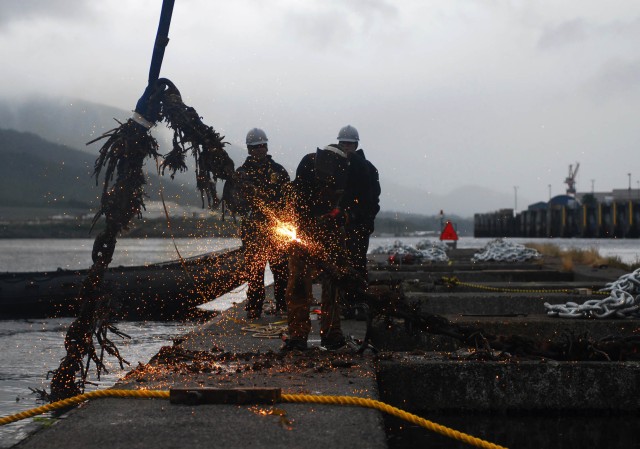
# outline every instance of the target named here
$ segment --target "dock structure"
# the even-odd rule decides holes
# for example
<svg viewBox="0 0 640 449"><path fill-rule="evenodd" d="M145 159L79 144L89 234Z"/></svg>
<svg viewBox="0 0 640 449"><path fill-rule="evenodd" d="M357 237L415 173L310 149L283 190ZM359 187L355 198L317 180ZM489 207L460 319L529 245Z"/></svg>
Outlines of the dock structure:
<svg viewBox="0 0 640 449"><path fill-rule="evenodd" d="M504 209L489 213L479 213L474 215L474 237L521 237L544 238L570 238L574 237L589 238L640 238L640 199L629 199L589 204L559 204L545 203L533 205L519 213L515 214L513 209Z"/></svg>
<svg viewBox="0 0 640 449"><path fill-rule="evenodd" d="M414 327L411 320L388 315L373 321L370 331L372 345L378 350L329 352L319 349L318 321L314 321L307 352L279 353L280 339L260 337L250 325L282 326L283 317L268 316L247 324L241 303L194 331L160 350L157 355L128 374L115 388L153 390L214 388L224 390L280 388L283 394L340 395L375 399L504 447L632 447L635 443L640 367L631 347L627 347L629 357L604 355L589 343L605 337L634 337L640 327L639 319L567 320L546 316L544 303L580 302L601 297L596 291L625 273L609 267L575 267L573 272L563 272L557 259L512 263L471 262L475 249L449 249L449 261L390 266L384 254L370 257L370 278L372 285L401 285L405 303L456 325L479 328L484 336L520 336L523 346L569 340L585 350L582 358L553 359L545 355L510 353L485 347L471 347L458 339ZM184 447L188 445L215 447L299 448L408 447L460 447L460 443L444 436L391 419L375 410L349 406L298 403L174 404L162 399L99 399L70 412L61 420L21 442L19 449L45 448ZM365 321L342 320L345 333L361 339L367 329ZM615 441L606 439L609 416L616 416ZM606 446L593 445L594 441L608 441Z"/></svg>

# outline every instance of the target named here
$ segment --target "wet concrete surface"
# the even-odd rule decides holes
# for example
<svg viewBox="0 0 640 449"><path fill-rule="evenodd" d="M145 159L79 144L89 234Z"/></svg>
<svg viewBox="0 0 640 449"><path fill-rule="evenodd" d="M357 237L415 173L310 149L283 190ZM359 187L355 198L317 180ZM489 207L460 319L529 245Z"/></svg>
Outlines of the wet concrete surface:
<svg viewBox="0 0 640 449"><path fill-rule="evenodd" d="M346 395L380 399L404 409L430 415L442 413L461 418L467 413L494 414L586 412L605 414L638 414L637 390L640 378L640 364L636 361L557 361L542 357L518 357L508 353L466 347L450 337L408 331L402 320L383 320L374 322L373 342L382 352L359 354L348 351L333 353L319 350L318 321L314 322L309 351L279 354L280 339L254 338L240 305L165 348L149 362L132 371L116 388L135 389L165 389L176 387L254 388L279 387L288 394ZM412 447L413 442L398 445L385 433L385 421L379 412L352 407L307 404L243 405L172 405L162 400L109 399L93 401L69 413L64 419L20 444L19 448L88 447L182 447L193 444L226 447L388 447ZM596 338L608 335L637 335L639 320L565 320L549 317L540 308L542 302L584 301L591 296L533 292L542 285L574 290L582 281L601 286L625 274L622 270L578 267L571 273L564 273L551 283L542 282L538 276L503 282L505 286L527 292L465 291L457 287L444 290L429 278L436 275L423 265L424 280L415 283L410 276L392 276L404 271L377 267L393 280L404 278L408 300L449 319L451 323L479 327L488 335L519 335L539 343L571 335L588 334ZM517 436L504 436L510 429L499 428L477 435L499 444L518 441ZM362 338L365 329L362 321L344 320L344 332ZM519 273L560 269L557 260L538 268L515 266ZM263 325L282 326L284 318L267 315L256 322ZM438 265L438 275L446 275L445 265L453 271L458 263L454 258L452 263ZM473 433L476 427L461 426L457 429ZM472 270L481 272L483 268L477 265ZM421 272L412 266L411 274Z"/></svg>
<svg viewBox="0 0 640 449"><path fill-rule="evenodd" d="M53 426L35 434L16 447L23 448L173 448L200 445L204 447L246 448L353 447L386 448L386 437L381 414L374 410L348 406L279 403L272 405L175 405L161 399L98 399L87 403L67 415ZM253 338L254 333L242 329L251 324L282 326L283 317L267 316L247 323L241 305L236 305L197 331L177 340L175 345L165 347L147 364L138 366L113 388L165 390L173 387L232 388L280 387L286 394L345 395L378 399L374 358L371 353L355 354L350 351L328 352L319 349L318 321L314 321L309 351L280 354L282 342L279 338ZM347 334L364 334L364 322L344 321L344 329Z"/></svg>

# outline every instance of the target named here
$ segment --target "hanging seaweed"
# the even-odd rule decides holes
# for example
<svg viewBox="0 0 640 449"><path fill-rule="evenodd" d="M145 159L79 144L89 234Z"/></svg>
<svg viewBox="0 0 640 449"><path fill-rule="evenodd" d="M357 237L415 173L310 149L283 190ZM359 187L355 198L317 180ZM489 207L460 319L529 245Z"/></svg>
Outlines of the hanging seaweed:
<svg viewBox="0 0 640 449"><path fill-rule="evenodd" d="M187 152L191 151L195 162L195 167L197 186L201 194L203 207L205 207L205 195L208 207L218 207L219 201L216 190L216 180L221 179L228 179L233 175L234 164L224 149L223 137L210 126L204 124L194 108L186 106L182 101L180 93L173 83L166 79L160 79L158 87L163 93L162 109L161 114L165 122L173 131L173 148L165 157L162 166L162 174L166 168L170 170L172 179L177 171L185 171L187 167L185 161Z"/></svg>
<svg viewBox="0 0 640 449"><path fill-rule="evenodd" d="M201 193L203 205L206 195L208 207L216 207L219 203L216 190L216 180L229 178L234 170L233 163L224 149L223 138L210 126L204 124L195 109L184 104L179 91L170 80L158 77L167 42L174 0L164 0L149 73L148 85L137 103L133 117L90 143L106 139L100 151L93 170L97 181L104 170L103 186L100 207L94 218L94 225L104 215L106 227L95 239L92 252L92 266L83 282L78 296L79 314L67 331L65 338L66 355L53 373L49 400L56 401L82 393L92 362L96 368L98 379L105 370L104 356L109 355L116 358L121 368L128 363L121 355L110 334L126 338L114 325L112 296L104 284L104 275L112 260L118 235L125 230L134 216L140 217L144 208L144 186L146 182L143 167L146 160L152 157L157 162L161 157L156 139L148 131L158 123L164 121L173 131L173 149L163 158L162 171L169 168L172 179L176 172L187 170L186 155L190 150L195 160L197 186Z"/></svg>
<svg viewBox="0 0 640 449"><path fill-rule="evenodd" d="M234 168L233 162L224 149L223 138L210 126L204 124L194 108L184 104L178 90L172 82L166 79L159 79L145 92L135 111L143 110L145 115L135 112L134 117L89 144L106 138L93 170L97 180L104 169L103 188L100 207L94 219L94 224L104 215L107 227L95 238L92 254L93 265L82 285L78 299L81 303L79 315L68 330L65 339L65 348L67 352L58 369L53 372L50 400L58 400L75 395L83 391L90 365L94 363L99 377L106 370L103 358L107 354L116 358L122 368L127 363L120 354L116 346L109 337L109 332L123 337L112 322L111 294L103 285L104 274L112 259L118 234L127 228L134 215L140 217L144 208L144 194L145 177L143 170L144 162L149 158L159 159L157 140L147 132L157 121L164 121L174 132L172 149L162 161L162 172L169 168L172 177L178 171L187 170L186 155L190 151L195 160L197 185L204 201L206 195L208 207L216 207L219 203L215 186L218 179L227 179L233 174Z"/></svg>

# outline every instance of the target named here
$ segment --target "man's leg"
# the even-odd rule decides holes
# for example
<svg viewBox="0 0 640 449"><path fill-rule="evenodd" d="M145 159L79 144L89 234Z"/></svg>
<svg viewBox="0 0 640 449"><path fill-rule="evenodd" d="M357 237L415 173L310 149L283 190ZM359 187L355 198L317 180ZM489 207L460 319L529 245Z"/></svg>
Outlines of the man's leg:
<svg viewBox="0 0 640 449"><path fill-rule="evenodd" d="M365 280L368 279L367 260L367 255L369 244L370 234L367 227L361 225L357 225L347 230L347 234L346 245L349 259L351 266L362 275Z"/></svg>
<svg viewBox="0 0 640 449"><path fill-rule="evenodd" d="M334 279L324 277L322 281L321 332L321 345L328 349L336 349L344 345L345 340L341 328L340 316L341 310L341 305L343 292L336 284ZM328 260L339 270L347 269L350 265L350 261L345 247L346 241L345 228L339 227L326 229L323 234L324 246L327 252Z"/></svg>
<svg viewBox="0 0 640 449"><path fill-rule="evenodd" d="M288 279L289 270L288 267L288 259L286 256L277 254L277 255L269 260L269 264L274 278L274 297L277 311L286 311L287 309L286 301L285 297Z"/></svg>
<svg viewBox="0 0 640 449"><path fill-rule="evenodd" d="M325 278L322 282L321 326L320 332L321 334L321 345L331 349L344 345L344 337L341 329L340 314L340 291L332 280Z"/></svg>
<svg viewBox="0 0 640 449"><path fill-rule="evenodd" d="M370 235L368 229L363 226L359 226L349 229L347 240L347 248L349 260L351 265L368 284L367 255ZM344 297L344 302L345 308L343 311L345 318L352 319L354 318L359 319L363 318L361 314L358 316L358 310L354 307L362 301L355 292L346 291Z"/></svg>
<svg viewBox="0 0 640 449"><path fill-rule="evenodd" d="M261 316L263 305L265 298L264 273L266 266L266 261L264 255L264 249L262 249L254 242L247 242L245 249L245 272L248 285L246 310L248 318L258 318Z"/></svg>
<svg viewBox="0 0 640 449"><path fill-rule="evenodd" d="M311 324L309 316L310 300L312 293L311 265L303 257L295 254L289 255L289 274L286 292L285 296L287 308L289 340L304 342L305 348L308 336L311 330Z"/></svg>

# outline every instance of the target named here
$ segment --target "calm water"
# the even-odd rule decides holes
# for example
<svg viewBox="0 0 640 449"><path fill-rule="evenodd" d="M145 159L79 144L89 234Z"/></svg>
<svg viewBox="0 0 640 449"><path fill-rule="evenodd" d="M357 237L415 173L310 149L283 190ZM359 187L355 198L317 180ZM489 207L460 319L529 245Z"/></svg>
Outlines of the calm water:
<svg viewBox="0 0 640 449"><path fill-rule="evenodd" d="M0 368L0 415L4 416L43 405L29 389L34 388L50 390L46 375L48 371L57 367L61 359L65 354L63 342L67 326L72 322L71 318L60 319L0 321L0 345L2 349ZM139 362L146 362L164 345L171 344L171 338L189 332L194 325L178 323L132 322L119 323L118 328L133 338L118 342L121 352L134 368ZM36 427L30 418L0 427L0 447L7 448L24 438L32 427ZM109 374L103 375L99 381L94 376L89 380L97 385L87 386L88 391L112 386L128 369L122 370L110 357L108 363Z"/></svg>
<svg viewBox="0 0 640 449"><path fill-rule="evenodd" d="M72 322L72 318L38 320L0 320L0 416L5 416L42 405L29 388L49 389L49 381L46 377L48 371L57 367L61 359L65 354L63 342L67 327ZM91 250L94 239L24 239L0 240L0 272L37 271L54 270L58 268L73 269L89 268L91 262ZM140 362L146 363L164 345L172 344L172 338L187 333L194 328L194 324L171 322L123 322L118 324L118 328L133 338L119 342L122 355L135 367ZM120 239L117 244L112 266L131 266L179 259L171 240L159 239L136 240L132 239ZM208 252L240 245L239 239L177 239L176 245L184 258ZM28 419L0 427L0 448L7 448L22 440L35 425L32 420ZM110 358L109 373L98 380L94 377L89 380L97 385L88 385L87 390L110 387L129 370L128 366L123 370ZM216 303L224 303L215 308L223 309L244 299L244 290L241 288Z"/></svg>
<svg viewBox="0 0 640 449"><path fill-rule="evenodd" d="M94 239L0 239L0 272L21 272L54 270L58 268L69 269L85 269L91 266L91 253ZM118 239L111 266L134 266L180 259L171 239ZM186 258L213 251L240 246L240 240L233 238L211 238L209 239L176 239L175 243L182 257Z"/></svg>
<svg viewBox="0 0 640 449"><path fill-rule="evenodd" d="M46 378L47 371L57 367L64 353L63 342L64 336L71 319L50 319L46 320L0 320L0 417L42 405L31 392L29 388L49 389L49 382ZM81 269L90 267L93 239L45 239L41 240L23 239L0 240L0 272L41 271L58 269ZM135 367L138 362L146 362L164 345L170 344L173 337L189 332L194 325L186 323L128 322L118 325L124 332L132 336L131 340L121 342L123 356ZM112 266L133 266L178 259L172 240L166 239L120 239L117 245ZM597 249L602 256L619 256L624 262L633 263L640 261L640 240L541 239L535 242L551 242L563 248ZM239 246L239 239L177 239L176 244L183 258L204 253ZM25 437L31 427L35 426L31 420L24 420L0 428L0 448L9 447ZM126 373L127 369L123 370L112 364L108 375L103 376L101 380L89 379L97 384L88 389L107 388ZM425 239L421 237L390 238L372 238L371 248L391 244L398 239L407 244L413 244ZM222 309L244 299L244 290L241 288L217 301ZM481 248L493 239L462 238L457 245L461 248ZM510 239L515 242L524 243L532 239Z"/></svg>
<svg viewBox="0 0 640 449"><path fill-rule="evenodd" d="M91 251L94 239L0 239L0 272L42 271L60 268L67 269L76 269L89 268L91 264ZM119 239L111 266L133 266L179 259L171 239ZM519 243L534 241L538 243L552 243L562 248L597 249L602 256L619 256L623 262L630 263L640 262L640 239L537 239L516 238L508 240ZM229 238L211 238L209 239L176 239L176 245L182 256L186 258L212 251L239 246L239 239ZM398 239L406 244L413 244L426 239L423 237L390 237L372 239L371 248L392 243ZM462 237L458 243L458 248L481 248L494 239L486 238L474 238Z"/></svg>

